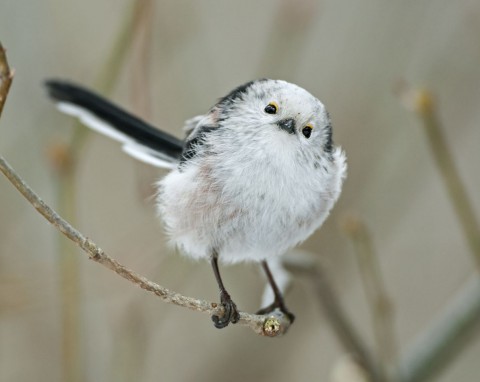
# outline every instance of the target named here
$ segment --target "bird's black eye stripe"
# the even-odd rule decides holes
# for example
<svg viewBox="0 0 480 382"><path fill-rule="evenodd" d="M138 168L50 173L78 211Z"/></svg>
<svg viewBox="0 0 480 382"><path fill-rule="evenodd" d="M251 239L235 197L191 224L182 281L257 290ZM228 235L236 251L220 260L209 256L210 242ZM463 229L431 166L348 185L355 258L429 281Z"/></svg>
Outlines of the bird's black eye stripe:
<svg viewBox="0 0 480 382"><path fill-rule="evenodd" d="M264 111L269 114L276 114L278 109L277 105L275 103L271 102L265 107Z"/></svg>
<svg viewBox="0 0 480 382"><path fill-rule="evenodd" d="M312 130L312 127L310 126L305 126L302 130L303 135L308 139L309 138L310 138Z"/></svg>

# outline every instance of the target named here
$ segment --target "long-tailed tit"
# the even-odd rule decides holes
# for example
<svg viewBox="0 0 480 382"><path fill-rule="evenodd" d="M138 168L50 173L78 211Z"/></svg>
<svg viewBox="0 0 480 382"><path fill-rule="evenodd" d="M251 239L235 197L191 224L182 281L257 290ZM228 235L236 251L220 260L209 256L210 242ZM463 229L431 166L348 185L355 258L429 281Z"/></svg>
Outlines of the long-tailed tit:
<svg viewBox="0 0 480 382"><path fill-rule="evenodd" d="M261 263L275 294L274 302L260 313L267 313L279 308L293 320L293 315L289 312L268 268L267 261L281 255L306 239L323 223L339 196L346 173L346 159L343 151L333 146L331 122L324 105L307 91L293 84L279 80L261 79L239 86L217 102L206 114L192 118L185 123L186 138L181 140L148 124L86 89L66 82L53 80L46 83L49 93L62 112L79 117L87 126L120 142L125 152L146 163L171 170L158 183L157 205L170 239L187 256L210 260L220 291L220 300L225 309L224 317L212 316L216 328L222 328L239 320L237 308L226 289L220 276L218 262L231 263L250 261Z"/></svg>

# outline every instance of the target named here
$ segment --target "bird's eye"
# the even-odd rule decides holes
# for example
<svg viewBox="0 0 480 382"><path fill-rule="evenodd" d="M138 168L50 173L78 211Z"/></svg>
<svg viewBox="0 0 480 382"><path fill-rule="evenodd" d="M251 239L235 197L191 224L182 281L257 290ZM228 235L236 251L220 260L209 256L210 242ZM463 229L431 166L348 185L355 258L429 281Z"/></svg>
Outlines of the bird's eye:
<svg viewBox="0 0 480 382"><path fill-rule="evenodd" d="M278 110L278 105L276 103L272 102L271 102L265 107L264 111L269 114L276 114Z"/></svg>
<svg viewBox="0 0 480 382"><path fill-rule="evenodd" d="M307 139L310 138L312 130L312 127L310 125L308 125L306 126L302 129L303 136L304 135Z"/></svg>

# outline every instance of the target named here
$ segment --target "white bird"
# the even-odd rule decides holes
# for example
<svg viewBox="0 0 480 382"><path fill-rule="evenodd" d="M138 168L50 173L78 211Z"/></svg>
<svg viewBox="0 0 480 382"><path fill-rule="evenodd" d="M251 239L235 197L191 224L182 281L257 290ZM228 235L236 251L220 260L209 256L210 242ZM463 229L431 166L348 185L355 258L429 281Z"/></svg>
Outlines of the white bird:
<svg viewBox="0 0 480 382"><path fill-rule="evenodd" d="M186 256L210 259L220 291L220 300L225 309L224 317L212 316L215 326L221 328L238 321L239 315L236 307L225 287L219 273L218 262L233 263L247 261L260 262L274 291L275 301L260 313L267 313L279 308L293 321L294 317L289 311L267 265L267 260L277 258L309 237L324 222L339 196L346 173L346 159L343 150L333 146L331 121L324 105L307 91L293 84L279 80L261 79L239 86L217 102L206 114L189 119L185 124L186 138L181 140L159 130L84 88L66 82L53 80L46 83L49 93L61 111L78 117L88 126L122 143L124 151L137 159L158 167L169 168L170 172L158 182L157 206L170 239Z"/></svg>

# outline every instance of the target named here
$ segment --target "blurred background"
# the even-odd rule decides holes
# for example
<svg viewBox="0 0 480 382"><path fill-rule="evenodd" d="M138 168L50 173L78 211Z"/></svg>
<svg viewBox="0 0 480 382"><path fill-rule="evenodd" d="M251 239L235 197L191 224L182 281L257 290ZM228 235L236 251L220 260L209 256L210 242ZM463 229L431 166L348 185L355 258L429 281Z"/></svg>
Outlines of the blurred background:
<svg viewBox="0 0 480 382"><path fill-rule="evenodd" d="M153 182L164 173L125 156L114 141L76 128L72 119L58 113L46 97L41 82L52 77L68 79L89 86L161 128L181 137L183 121L207 110L220 97L239 84L260 77L281 78L306 88L325 103L332 117L335 142L347 151L349 174L341 197L327 223L301 247L316 255L349 318L373 354L383 351L375 340L375 319L363 281L350 215L367 225L390 309L386 318L391 324L388 365L394 365L478 270L431 152L422 120L411 106L410 89L427 88L433 96L435 112L476 215L480 214L480 107L480 4L477 0L367 1L299 0L259 1L178 1L118 0L48 1L2 0L0 7L0 38L16 73L0 124L0 152L39 194L107 252L128 267L165 286L189 296L216 301L219 295L209 264L188 261L165 246L166 239L153 207ZM9 381L291 381L361 381L360 377L345 377L349 367L347 355L325 318L310 280L295 275L286 303L298 318L286 336L278 339L261 338L245 327L233 326L216 331L208 316L166 304L91 261L42 219L6 180L0 176L0 381ZM224 279L241 310L257 311L264 281L254 265L239 265L223 269ZM471 340L434 380L463 382L479 380L480 340L471 335Z"/></svg>

